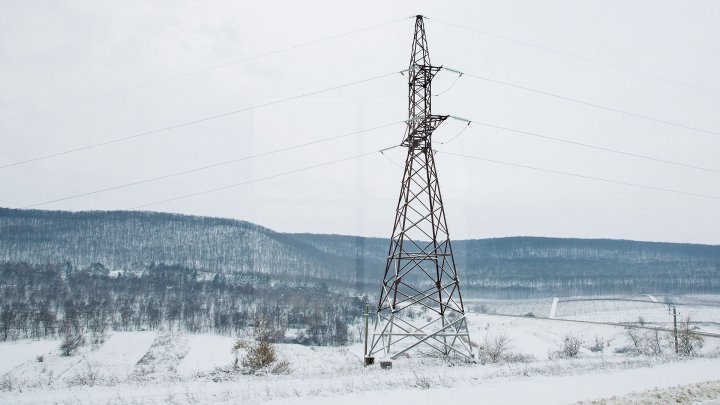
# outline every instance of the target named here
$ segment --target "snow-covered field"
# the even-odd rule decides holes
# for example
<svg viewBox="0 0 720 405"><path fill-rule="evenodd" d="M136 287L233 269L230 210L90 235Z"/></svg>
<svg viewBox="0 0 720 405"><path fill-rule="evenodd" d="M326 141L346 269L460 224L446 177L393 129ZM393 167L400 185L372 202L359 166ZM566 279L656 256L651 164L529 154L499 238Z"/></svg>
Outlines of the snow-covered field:
<svg viewBox="0 0 720 405"><path fill-rule="evenodd" d="M638 392L653 392L659 399L680 397L701 400L710 400L719 396L718 384L704 382L720 380L720 338L707 338L699 357L681 358L669 354L657 357L633 356L618 350L630 344L623 328L618 326L529 317L513 317L476 313L468 315L471 337L476 343L504 334L510 338L514 359L496 364L474 364L448 363L440 359L417 356L396 359L391 370L361 366L362 344L356 343L347 347L313 347L284 344L278 345L280 357L290 361L291 373L281 375L247 375L220 371L234 360L232 337L161 332L112 332L103 344L85 346L73 357L60 357L57 341L30 341L0 343L0 403L278 403L313 404L364 403L427 403L451 397L454 403L568 403L615 397L616 404L639 396ZM633 312L648 319L656 305L667 317L667 307L635 301L558 301L557 317L614 321ZM554 356L567 334L581 338L584 343L578 358L566 359ZM553 299L527 301L528 307L521 309L522 300L505 303L519 315L537 311L542 303L548 312ZM700 308L712 301L698 300L687 304L687 308ZM603 342L603 351L590 351L597 342ZM707 317L718 317L709 305ZM693 388L668 388L689 383Z"/></svg>
<svg viewBox="0 0 720 405"><path fill-rule="evenodd" d="M507 315L531 315L536 317L611 323L637 323L640 317L649 325L667 328L672 327L672 316L668 310L668 302L677 309L679 321L689 317L694 325L698 326L702 332L720 333L720 295L694 295L676 296L654 295L636 295L630 296L581 297L567 297L557 298L557 304L553 312L553 298L542 298L507 300L495 299L466 299L467 306L476 312Z"/></svg>

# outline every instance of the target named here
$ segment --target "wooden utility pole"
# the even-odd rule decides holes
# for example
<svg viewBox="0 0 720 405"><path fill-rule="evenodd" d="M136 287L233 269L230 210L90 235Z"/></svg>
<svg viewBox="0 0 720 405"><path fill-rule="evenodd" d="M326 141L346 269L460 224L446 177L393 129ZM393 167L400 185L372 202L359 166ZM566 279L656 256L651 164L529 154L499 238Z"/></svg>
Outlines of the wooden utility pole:
<svg viewBox="0 0 720 405"><path fill-rule="evenodd" d="M678 339L677 318L677 313L676 308L677 307L673 306L672 315L673 313L674 333L674 337L675 353L678 354L679 352L678 343Z"/></svg>

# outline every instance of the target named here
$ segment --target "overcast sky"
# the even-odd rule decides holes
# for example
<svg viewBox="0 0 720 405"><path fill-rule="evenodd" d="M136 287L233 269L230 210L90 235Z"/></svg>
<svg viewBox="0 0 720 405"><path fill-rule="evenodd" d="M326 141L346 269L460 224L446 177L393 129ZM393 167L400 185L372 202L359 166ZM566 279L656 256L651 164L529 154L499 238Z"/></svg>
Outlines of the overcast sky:
<svg viewBox="0 0 720 405"><path fill-rule="evenodd" d="M484 77L720 133L720 2L712 1L467 1L463 2L381 1L346 2L248 1L0 1L0 120L192 72L314 40L424 13L432 62ZM401 70L408 66L414 20L410 18L381 27L106 97L0 122L0 165L133 135ZM387 124L407 119L407 81L399 73L377 80L71 154L0 169L0 206L18 208ZM623 239L720 244L720 201L596 181L440 154L436 161L452 238L457 239L524 235ZM144 208L150 210L243 219L281 231L390 236L405 152L398 147L382 157L379 153L311 170ZM450 90L433 99L434 113L466 117L474 121L720 170L720 136L638 118L464 76ZM594 150L474 124L446 146L438 143L456 135L466 124L448 119L433 137L438 150L588 176L720 197L720 174ZM85 210L124 209L323 163L399 144L404 126L394 126L182 176L36 207L42 209ZM684 86L453 27L442 20L697 86ZM444 71L433 82L436 94L448 88L457 75Z"/></svg>

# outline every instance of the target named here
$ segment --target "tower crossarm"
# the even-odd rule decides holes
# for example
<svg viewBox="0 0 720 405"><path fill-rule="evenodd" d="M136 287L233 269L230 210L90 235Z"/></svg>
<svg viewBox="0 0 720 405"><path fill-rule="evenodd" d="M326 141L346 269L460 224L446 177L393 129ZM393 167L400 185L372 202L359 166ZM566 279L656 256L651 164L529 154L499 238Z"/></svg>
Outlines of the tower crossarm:
<svg viewBox="0 0 720 405"><path fill-rule="evenodd" d="M428 115L426 116L422 116L418 119L408 120L407 123L406 135L401 145L416 150L428 149L431 145L431 135L438 126L450 116L448 115Z"/></svg>

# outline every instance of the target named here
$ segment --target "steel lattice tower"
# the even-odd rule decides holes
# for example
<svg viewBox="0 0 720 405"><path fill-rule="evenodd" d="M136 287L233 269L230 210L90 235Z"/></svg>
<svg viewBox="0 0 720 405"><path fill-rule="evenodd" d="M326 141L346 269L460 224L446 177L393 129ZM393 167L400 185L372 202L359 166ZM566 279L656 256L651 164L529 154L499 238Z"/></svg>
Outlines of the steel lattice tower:
<svg viewBox="0 0 720 405"><path fill-rule="evenodd" d="M431 81L441 67L431 66L424 26L423 16L417 15L410 64L407 72L409 89L409 115L406 132L401 145L408 148L407 157L379 301L371 345L368 356L379 354L393 358L412 349L422 349L446 356L453 354L472 359L472 354L459 282L452 251L431 142L432 132L449 116L433 115L431 111ZM424 309L421 314L415 309Z"/></svg>

